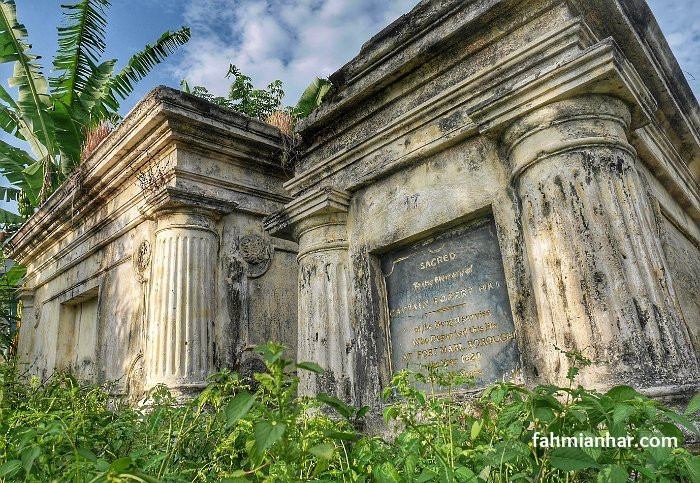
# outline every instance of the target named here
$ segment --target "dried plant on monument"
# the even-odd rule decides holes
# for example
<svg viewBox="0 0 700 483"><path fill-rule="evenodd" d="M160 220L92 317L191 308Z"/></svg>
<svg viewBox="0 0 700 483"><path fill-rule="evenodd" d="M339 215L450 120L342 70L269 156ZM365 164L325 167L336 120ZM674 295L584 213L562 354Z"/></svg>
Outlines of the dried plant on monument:
<svg viewBox="0 0 700 483"><path fill-rule="evenodd" d="M180 83L185 92L199 97L215 104L260 120L277 127L282 135L282 166L292 170L298 156L298 147L301 140L299 135L293 132L297 121L308 116L319 106L331 91L332 86L329 80L316 77L307 87L296 104L292 106L282 107L282 101L284 94L283 86L281 80L275 80L264 89L255 88L250 77L244 74L234 65L230 63L226 78L234 77L226 97L212 95L207 88L202 86L195 86L191 88L189 84L184 78Z"/></svg>

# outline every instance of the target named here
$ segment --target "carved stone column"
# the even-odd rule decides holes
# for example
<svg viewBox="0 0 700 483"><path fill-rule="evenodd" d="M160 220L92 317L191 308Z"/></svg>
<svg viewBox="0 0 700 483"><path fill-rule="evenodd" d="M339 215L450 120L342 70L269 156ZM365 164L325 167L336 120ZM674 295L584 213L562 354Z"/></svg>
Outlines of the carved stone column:
<svg viewBox="0 0 700 483"><path fill-rule="evenodd" d="M313 191L297 199L285 208L283 224L291 227L298 244L299 279L298 304L298 360L315 362L326 370L322 377L305 370L300 371L299 393L309 395L323 392L336 395L348 401L354 401L353 359L354 355L349 286L349 261L346 222L349 194L332 188Z"/></svg>
<svg viewBox="0 0 700 483"><path fill-rule="evenodd" d="M35 311L35 290L25 287L21 287L18 291L17 295L21 304L17 315L20 320L17 334L28 333L34 331L36 322ZM32 339L28 337L23 336L18 338L17 353L19 360L23 363L28 363L27 357L30 351L29 345Z"/></svg>
<svg viewBox="0 0 700 483"><path fill-rule="evenodd" d="M162 382L172 388L183 390L200 388L206 385L206 379L214 370L213 358L214 352L213 322L215 313L215 280L216 260L219 242L213 216L207 211L184 207L163 210L155 213L156 225L149 306L148 337L146 351L147 388Z"/></svg>
<svg viewBox="0 0 700 483"><path fill-rule="evenodd" d="M582 374L586 383L604 386L614 383L637 384L644 387L678 385L697 377L698 363L690 344L690 337L676 307L645 181L638 171L636 153L626 138L631 112L621 100L603 95L587 95L549 104L523 117L507 129L504 136L513 170L513 183L522 206L522 226L539 316L541 350L552 353L552 346L581 350L597 363ZM535 372L562 381L566 373L566 362L561 356L541 360Z"/></svg>

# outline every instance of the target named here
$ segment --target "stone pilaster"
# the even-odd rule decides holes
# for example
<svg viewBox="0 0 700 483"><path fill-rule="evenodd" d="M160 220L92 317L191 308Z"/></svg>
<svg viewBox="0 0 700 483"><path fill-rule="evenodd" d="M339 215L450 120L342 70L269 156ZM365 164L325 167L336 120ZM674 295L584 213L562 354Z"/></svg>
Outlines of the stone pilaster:
<svg viewBox="0 0 700 483"><path fill-rule="evenodd" d="M283 219L269 230L291 228L299 247L298 258L299 267L298 316L298 347L297 356L299 360L315 362L326 370L322 377L308 371L300 371L299 393L308 395L324 392L336 395L348 401L354 401L353 346L353 335L349 280L349 261L346 223L349 195L342 191L331 189L313 190L285 207Z"/></svg>
<svg viewBox="0 0 700 483"><path fill-rule="evenodd" d="M35 312L35 290L25 287L21 287L17 293L17 297L20 302L18 313L19 320L18 334L25 333L31 333L35 328L36 321ZM28 362L27 357L29 353L29 345L31 341L31 337L19 337L17 348L17 354L21 362ZM25 328L21 328L24 324Z"/></svg>
<svg viewBox="0 0 700 483"><path fill-rule="evenodd" d="M637 155L627 139L631 113L625 103L613 97L601 95L586 95L552 103L525 115L506 130L504 137L513 171L513 184L522 207L522 227L539 316L540 348L523 348L552 354L552 346L581 350L597 363L583 373L585 382L604 386L614 383L636 384L645 387L677 386L697 378L698 363L691 346L690 337L676 306L646 184L637 167ZM541 360L535 372L562 381L567 372L563 358L552 357Z"/></svg>
<svg viewBox="0 0 700 483"><path fill-rule="evenodd" d="M212 213L185 207L161 210L155 213L156 224L149 305L148 337L146 349L147 388L162 383L179 390L195 389L206 385L206 379L214 370L214 354L215 280L216 260L219 241Z"/></svg>

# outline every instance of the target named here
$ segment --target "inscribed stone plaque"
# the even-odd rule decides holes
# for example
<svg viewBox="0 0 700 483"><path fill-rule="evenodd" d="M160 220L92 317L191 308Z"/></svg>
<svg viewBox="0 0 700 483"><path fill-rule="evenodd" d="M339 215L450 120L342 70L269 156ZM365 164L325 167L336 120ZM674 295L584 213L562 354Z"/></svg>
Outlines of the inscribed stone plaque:
<svg viewBox="0 0 700 483"><path fill-rule="evenodd" d="M479 387L512 375L518 365L519 358L515 330L505 280L500 250L493 218L489 216L382 256L381 262L386 284L390 322L392 365L394 371L431 363L444 363L450 372L457 372L473 378Z"/></svg>

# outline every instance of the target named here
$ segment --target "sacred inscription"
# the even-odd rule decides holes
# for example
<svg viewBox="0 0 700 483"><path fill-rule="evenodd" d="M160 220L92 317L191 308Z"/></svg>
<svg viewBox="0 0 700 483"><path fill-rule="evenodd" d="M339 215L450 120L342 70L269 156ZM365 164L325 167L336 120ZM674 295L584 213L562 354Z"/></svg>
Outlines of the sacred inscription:
<svg viewBox="0 0 700 483"><path fill-rule="evenodd" d="M384 255L381 260L386 286L390 323L390 335L393 370L414 369L427 364L438 363L451 372L455 372L473 379L480 386L511 376L518 366L519 357L515 330L507 290L499 245L494 220L490 216L464 225L410 246Z"/></svg>

